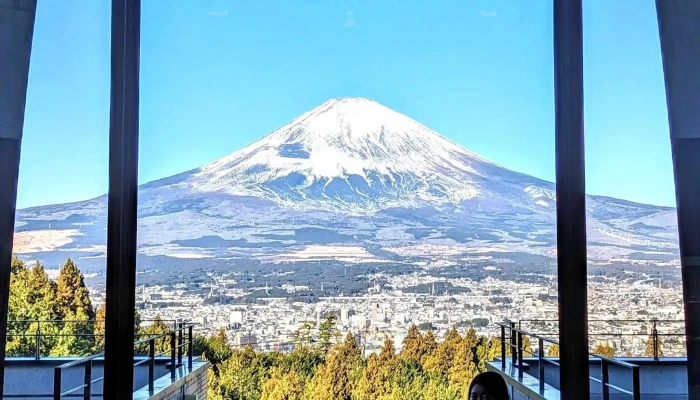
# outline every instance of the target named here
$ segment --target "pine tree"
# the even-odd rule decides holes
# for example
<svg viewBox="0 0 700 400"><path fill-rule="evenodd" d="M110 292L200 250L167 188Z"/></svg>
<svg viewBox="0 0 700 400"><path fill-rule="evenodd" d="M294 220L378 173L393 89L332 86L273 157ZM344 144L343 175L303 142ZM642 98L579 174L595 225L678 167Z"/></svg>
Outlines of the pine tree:
<svg viewBox="0 0 700 400"><path fill-rule="evenodd" d="M595 354L600 355L606 357L613 357L614 355L614 350L612 346L611 346L607 343L599 343L595 348L593 352Z"/></svg>
<svg viewBox="0 0 700 400"><path fill-rule="evenodd" d="M559 357L560 353L560 349L558 344L551 344L548 350L547 355L549 357Z"/></svg>
<svg viewBox="0 0 700 400"><path fill-rule="evenodd" d="M478 361L477 364L477 368L479 372L486 372L486 363L493 360L495 357L495 353L492 357L492 352L491 348L492 346L492 342L484 336L480 336L477 343L476 356ZM498 344L498 342L495 343Z"/></svg>
<svg viewBox="0 0 700 400"><path fill-rule="evenodd" d="M356 387L352 393L352 400L371 400L383 398L392 394L396 377L397 369L397 358L395 352L395 348L392 341L386 337L382 348L378 356L374 354L369 357L367 361L367 365Z"/></svg>
<svg viewBox="0 0 700 400"><path fill-rule="evenodd" d="M319 324L318 336L319 340L318 346L321 354L325 355L330 349L334 342L338 340L340 333L336 326L338 317L334 314L330 314L325 318L323 322Z"/></svg>
<svg viewBox="0 0 700 400"><path fill-rule="evenodd" d="M29 304L28 300L29 290L27 284L29 272L24 262L14 256L11 262L10 293L8 309L8 320L7 333L6 354L9 356L29 356L33 354L31 339L24 336L29 327L28 324L20 321L30 319L28 314Z"/></svg>
<svg viewBox="0 0 700 400"><path fill-rule="evenodd" d="M224 399L251 400L256 400L260 399L266 374L265 366L261 363L261 359L249 345L242 350L233 351L232 355L219 365L219 387L221 395Z"/></svg>
<svg viewBox="0 0 700 400"><path fill-rule="evenodd" d="M307 346L312 344L313 340L313 334L312 334L315 324L313 321L303 321L301 326L294 332L294 341L297 346Z"/></svg>
<svg viewBox="0 0 700 400"><path fill-rule="evenodd" d="M170 351L171 347L171 338L169 335L163 336L162 335L172 331L172 327L163 321L160 316L156 316L152 323L142 328L139 333L139 341L143 342L136 346L135 350L136 354L147 354L150 350L150 344L146 339L154 338L154 350L156 354Z"/></svg>
<svg viewBox="0 0 700 400"><path fill-rule="evenodd" d="M51 321L57 319L55 299L55 286L49 279L42 265L37 262L32 268L27 268L25 264L15 257L12 262L10 285L9 318L12 322L8 326L8 332L7 355L13 355L34 356L36 351L37 335L41 341L40 355L47 355L56 342L55 334L58 333L59 326L51 322L24 322L28 320L37 321Z"/></svg>
<svg viewBox="0 0 700 400"><path fill-rule="evenodd" d="M293 370L285 373L278 368L272 368L271 375L264 384L262 389L261 400L302 400L304 395L305 383L304 379Z"/></svg>
<svg viewBox="0 0 700 400"><path fill-rule="evenodd" d="M522 338L523 357L529 357L534 356L533 350L531 344L530 337L528 336L523 335Z"/></svg>
<svg viewBox="0 0 700 400"><path fill-rule="evenodd" d="M448 332L444 341L438 344L435 350L427 355L424 360L423 367L430 375L431 379L437 379L443 381L447 381L449 371L453 364L456 355L463 340L454 327Z"/></svg>
<svg viewBox="0 0 700 400"><path fill-rule="evenodd" d="M424 359L426 355L433 353L437 347L437 341L435 336L432 331L429 331L429 332L425 334L423 339L424 349Z"/></svg>
<svg viewBox="0 0 700 400"><path fill-rule="evenodd" d="M650 334L646 343L645 354L646 357L654 357L654 335ZM658 336L657 335L656 343L657 347L658 357L662 357L663 355L662 347L662 343Z"/></svg>
<svg viewBox="0 0 700 400"><path fill-rule="evenodd" d="M95 316L89 295L89 292L84 282L84 276L70 258L69 258L60 270L56 284L56 300L59 314L64 320L68 316L86 316L88 320L93 320Z"/></svg>
<svg viewBox="0 0 700 400"><path fill-rule="evenodd" d="M61 335L55 347L50 351L53 356L67 355L89 355L95 348L94 327L95 315L83 275L71 259L68 259L60 271L56 284L56 304L58 317L62 320L60 331Z"/></svg>
<svg viewBox="0 0 700 400"><path fill-rule="evenodd" d="M461 398L467 398L469 386L473 378L478 372L477 363L475 363L475 356L474 352L477 342L475 333L472 328L463 339L455 344L457 349L448 371L448 378L450 386L459 394Z"/></svg>
<svg viewBox="0 0 700 400"><path fill-rule="evenodd" d="M302 346L294 349L283 358L280 364L284 372L294 371L304 379L305 381L309 379L315 374L318 367L324 362L324 358L314 349L308 346Z"/></svg>
<svg viewBox="0 0 700 400"><path fill-rule="evenodd" d="M409 328L406 336L402 342L402 348L400 354L401 358L413 360L419 363L426 351L426 345L423 336L415 324L412 324Z"/></svg>
<svg viewBox="0 0 700 400"><path fill-rule="evenodd" d="M312 400L324 400L328 399L337 400L349 400L353 390L362 373L362 361L360 349L352 334L349 333L343 342L332 347L326 359L326 363L319 368L316 375L310 384L305 393L306 398Z"/></svg>
<svg viewBox="0 0 700 400"><path fill-rule="evenodd" d="M95 339L95 353L99 353L104 351L105 333L106 308L106 304L102 304L96 312L94 329Z"/></svg>
<svg viewBox="0 0 700 400"><path fill-rule="evenodd" d="M233 352L228 343L226 332L223 328L220 328L218 332L208 339L205 339L204 349L202 350L202 354L205 360L209 361L211 364L213 369L218 372L218 365L232 356Z"/></svg>

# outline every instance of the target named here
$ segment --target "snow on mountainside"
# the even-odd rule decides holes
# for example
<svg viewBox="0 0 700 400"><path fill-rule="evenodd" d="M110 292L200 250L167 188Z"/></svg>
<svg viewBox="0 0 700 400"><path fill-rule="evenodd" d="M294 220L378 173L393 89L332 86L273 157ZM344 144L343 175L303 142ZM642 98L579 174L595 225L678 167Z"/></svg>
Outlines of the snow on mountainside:
<svg viewBox="0 0 700 400"><path fill-rule="evenodd" d="M382 259L405 256L443 259L446 254L468 255L477 252L521 253L555 257L555 189L552 183L506 169L467 150L421 124L374 101L359 97L330 100L246 147L202 167L140 186L139 194L139 242L142 255L193 258L248 257L279 260L306 256L325 246L337 254L339 244L356 252L365 263L368 253ZM675 209L645 205L604 197L588 196L589 247L593 259L605 261L616 257L629 260L651 255L667 262L676 257ZM106 217L106 196L87 201L20 210L17 217L15 251L28 257L78 257L99 258L104 256Z"/></svg>
<svg viewBox="0 0 700 400"><path fill-rule="evenodd" d="M360 98L331 99L256 142L230 155L205 166L191 177L192 187L202 191L222 191L237 195L252 195L280 202L291 206L368 211L373 211L393 205L413 205L417 202L457 202L483 195L477 180L488 177L484 173L498 166L468 151L415 121L371 100Z"/></svg>

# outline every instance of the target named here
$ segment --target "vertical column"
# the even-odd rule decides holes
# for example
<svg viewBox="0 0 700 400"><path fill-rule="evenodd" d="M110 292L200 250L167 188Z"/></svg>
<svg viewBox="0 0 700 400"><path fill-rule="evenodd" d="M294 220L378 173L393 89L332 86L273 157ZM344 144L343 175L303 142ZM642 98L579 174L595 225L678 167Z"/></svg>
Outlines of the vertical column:
<svg viewBox="0 0 700 400"><path fill-rule="evenodd" d="M133 391L134 321L137 239L137 195L139 83L140 0L112 0L111 83L109 159L109 182L108 205L105 346L105 366L104 399L131 399Z"/></svg>
<svg viewBox="0 0 700 400"><path fill-rule="evenodd" d="M560 362L560 384L563 399L589 399L587 304L587 263L584 150L583 93L582 0L554 0L554 49L556 169L558 282Z"/></svg>
<svg viewBox="0 0 700 400"><path fill-rule="evenodd" d="M23 131L30 58L36 10L36 0L0 0L0 357L0 398L2 397L4 383L5 351L13 239L16 205L21 142Z"/></svg>
<svg viewBox="0 0 700 400"><path fill-rule="evenodd" d="M689 399L700 399L700 75L700 1L687 1L657 0L656 4L665 82L675 181L677 211L680 245L688 361L687 368Z"/></svg>

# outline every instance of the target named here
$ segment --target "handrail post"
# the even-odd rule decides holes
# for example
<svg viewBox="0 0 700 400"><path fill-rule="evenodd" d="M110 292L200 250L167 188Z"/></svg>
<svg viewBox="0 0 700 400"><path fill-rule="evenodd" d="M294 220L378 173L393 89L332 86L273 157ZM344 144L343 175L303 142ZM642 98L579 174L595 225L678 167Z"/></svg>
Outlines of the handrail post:
<svg viewBox="0 0 700 400"><path fill-rule="evenodd" d="M659 359L658 339L657 320L653 318L652 323L652 329L653 351L653 356L655 361L658 361Z"/></svg>
<svg viewBox="0 0 700 400"><path fill-rule="evenodd" d="M148 371L148 377L149 393L153 394L154 388L154 382L155 378L154 375L155 359L154 361L155 355L155 339L149 339L149 353L148 358L149 356Z"/></svg>
<svg viewBox="0 0 700 400"><path fill-rule="evenodd" d="M505 326L501 324L501 365L504 370L506 366L506 343L505 330Z"/></svg>
<svg viewBox="0 0 700 400"><path fill-rule="evenodd" d="M523 352L522 333L519 329L517 332L517 347L518 369L518 374L519 378L523 378Z"/></svg>
<svg viewBox="0 0 700 400"><path fill-rule="evenodd" d="M85 364L84 381L85 386L83 396L84 400L90 400L91 398L92 373L92 360L88 360Z"/></svg>
<svg viewBox="0 0 700 400"><path fill-rule="evenodd" d="M40 360L41 356L41 336L40 332L39 327L39 325L35 335L35 360Z"/></svg>
<svg viewBox="0 0 700 400"><path fill-rule="evenodd" d="M538 340L538 362L539 384L540 394L544 393L545 374L544 359L545 358L544 351L544 343L543 338L539 337Z"/></svg>
<svg viewBox="0 0 700 400"><path fill-rule="evenodd" d="M171 351L171 378L174 379L176 375L176 335L175 331L171 331L170 335Z"/></svg>
<svg viewBox="0 0 700 400"><path fill-rule="evenodd" d="M188 361L188 368L191 370L193 366L193 326L189 324L188 331L188 356L189 354Z"/></svg>
<svg viewBox="0 0 700 400"><path fill-rule="evenodd" d="M510 343L512 366L516 365L517 360L516 357L516 337L514 334L515 328L515 324L514 322L510 322Z"/></svg>
<svg viewBox="0 0 700 400"><path fill-rule="evenodd" d="M178 322L178 348L177 346L178 352L177 351L178 358L178 366L182 366L183 350L183 337L184 323L180 322L179 324Z"/></svg>
<svg viewBox="0 0 700 400"><path fill-rule="evenodd" d="M60 400L61 398L61 375L62 371L61 368L57 367L54 370L54 380L53 385L54 383L53 398L55 400Z"/></svg>
<svg viewBox="0 0 700 400"><path fill-rule="evenodd" d="M609 372L607 360L603 358L600 358L601 362L601 396L602 400L609 400Z"/></svg>
<svg viewBox="0 0 700 400"><path fill-rule="evenodd" d="M632 385L632 392L633 400L640 400L641 398L640 382L639 371L639 367L635 365L632 369L632 376L633 380Z"/></svg>

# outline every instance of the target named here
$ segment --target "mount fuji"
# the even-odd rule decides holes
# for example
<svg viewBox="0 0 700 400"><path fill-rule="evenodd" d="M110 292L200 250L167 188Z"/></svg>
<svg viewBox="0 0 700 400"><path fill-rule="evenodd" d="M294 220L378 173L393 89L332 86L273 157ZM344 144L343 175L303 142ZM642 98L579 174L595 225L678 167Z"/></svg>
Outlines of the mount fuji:
<svg viewBox="0 0 700 400"><path fill-rule="evenodd" d="M409 262L423 267L456 265L474 257L500 262L514 262L520 254L553 261L556 257L555 210L555 184L507 169L464 148L423 125L376 102L362 98L331 99L250 145L202 167L142 185L139 192L139 251L142 257L195 258L204 262L217 259L254 259L266 262L333 260L344 262ZM589 261L603 264L615 261L673 266L677 259L676 210L599 196L587 196ZM86 201L18 210L14 250L24 258L54 260L71 256L103 267L106 238L106 195Z"/></svg>

